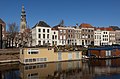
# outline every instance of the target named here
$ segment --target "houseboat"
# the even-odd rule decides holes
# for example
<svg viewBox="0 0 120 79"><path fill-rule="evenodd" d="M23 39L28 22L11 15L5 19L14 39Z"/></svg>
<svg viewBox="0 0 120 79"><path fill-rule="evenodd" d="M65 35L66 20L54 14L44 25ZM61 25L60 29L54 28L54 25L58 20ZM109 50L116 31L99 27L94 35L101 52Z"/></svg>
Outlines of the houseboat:
<svg viewBox="0 0 120 79"><path fill-rule="evenodd" d="M111 58L119 58L120 56L120 46L109 46L105 47L104 45L104 47L90 48L88 48L88 56L91 58L95 58L104 59L108 58L106 59Z"/></svg>
<svg viewBox="0 0 120 79"><path fill-rule="evenodd" d="M82 59L82 51L57 51L57 52L53 50L55 49L52 48L39 47L37 48L21 48L20 51L20 62L23 64L29 64L38 63L53 62L65 61L74 60L78 60Z"/></svg>

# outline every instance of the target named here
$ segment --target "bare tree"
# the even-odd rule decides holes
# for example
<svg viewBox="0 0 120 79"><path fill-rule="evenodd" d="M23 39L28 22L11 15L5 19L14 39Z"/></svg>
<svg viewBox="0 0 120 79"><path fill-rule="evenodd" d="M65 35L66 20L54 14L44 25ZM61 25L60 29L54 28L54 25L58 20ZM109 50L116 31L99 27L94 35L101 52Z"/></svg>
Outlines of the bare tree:
<svg viewBox="0 0 120 79"><path fill-rule="evenodd" d="M12 24L8 24L7 37L8 43L9 41L9 46L12 46L13 48L13 44L15 44L17 37L16 37L18 33L18 25L17 27L16 23L10 23Z"/></svg>
<svg viewBox="0 0 120 79"><path fill-rule="evenodd" d="M24 46L30 47L32 42L32 34L31 29L28 28L24 30L23 35Z"/></svg>
<svg viewBox="0 0 120 79"><path fill-rule="evenodd" d="M30 28L26 28L23 32L24 33L19 33L20 37L19 35L19 45L23 47L30 47L32 44L32 33Z"/></svg>

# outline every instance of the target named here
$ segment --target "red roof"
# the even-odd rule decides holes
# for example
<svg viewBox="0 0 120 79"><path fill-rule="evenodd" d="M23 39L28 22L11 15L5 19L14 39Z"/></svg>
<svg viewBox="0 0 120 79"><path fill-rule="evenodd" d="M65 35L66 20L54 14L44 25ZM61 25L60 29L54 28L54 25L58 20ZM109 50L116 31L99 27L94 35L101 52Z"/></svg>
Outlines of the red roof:
<svg viewBox="0 0 120 79"><path fill-rule="evenodd" d="M26 32L31 32L31 29L29 28L27 28L23 31Z"/></svg>
<svg viewBox="0 0 120 79"><path fill-rule="evenodd" d="M104 27L100 28L96 28L97 31L98 29L102 31L115 31L111 28L109 27L104 28Z"/></svg>
<svg viewBox="0 0 120 79"><path fill-rule="evenodd" d="M83 28L95 28L89 24L85 23L83 23L78 27Z"/></svg>

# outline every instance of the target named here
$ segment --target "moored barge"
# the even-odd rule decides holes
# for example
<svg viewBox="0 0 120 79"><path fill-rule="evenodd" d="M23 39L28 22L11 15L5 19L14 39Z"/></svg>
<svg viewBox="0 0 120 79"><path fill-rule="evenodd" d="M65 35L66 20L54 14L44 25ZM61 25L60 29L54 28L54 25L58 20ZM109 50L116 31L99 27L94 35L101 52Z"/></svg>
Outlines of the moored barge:
<svg viewBox="0 0 120 79"><path fill-rule="evenodd" d="M90 48L88 48L88 56L89 58L102 59L107 59L120 58L120 46L107 46L105 47L104 45L104 47Z"/></svg>

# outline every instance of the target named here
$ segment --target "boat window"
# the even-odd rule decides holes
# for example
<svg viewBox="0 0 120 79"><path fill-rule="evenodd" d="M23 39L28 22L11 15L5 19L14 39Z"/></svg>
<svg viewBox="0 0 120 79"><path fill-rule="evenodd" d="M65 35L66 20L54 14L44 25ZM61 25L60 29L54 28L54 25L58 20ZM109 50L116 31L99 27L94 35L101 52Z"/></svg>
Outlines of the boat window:
<svg viewBox="0 0 120 79"><path fill-rule="evenodd" d="M28 54L38 54L39 52L39 50L37 49L28 49Z"/></svg>

